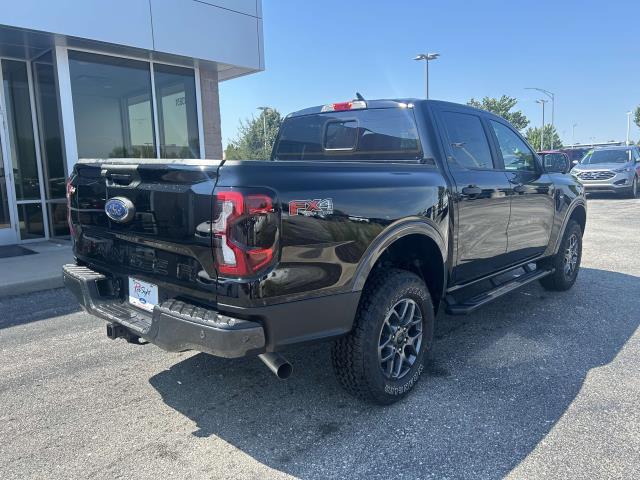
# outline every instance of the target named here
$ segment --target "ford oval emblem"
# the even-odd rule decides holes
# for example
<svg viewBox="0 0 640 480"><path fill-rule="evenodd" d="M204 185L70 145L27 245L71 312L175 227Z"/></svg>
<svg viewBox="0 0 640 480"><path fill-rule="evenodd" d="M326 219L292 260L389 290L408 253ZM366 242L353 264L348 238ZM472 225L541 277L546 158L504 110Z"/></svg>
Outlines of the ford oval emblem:
<svg viewBox="0 0 640 480"><path fill-rule="evenodd" d="M131 221L135 214L135 207L131 200L124 197L115 197L108 200L105 204L105 211L108 217L115 222L124 223Z"/></svg>

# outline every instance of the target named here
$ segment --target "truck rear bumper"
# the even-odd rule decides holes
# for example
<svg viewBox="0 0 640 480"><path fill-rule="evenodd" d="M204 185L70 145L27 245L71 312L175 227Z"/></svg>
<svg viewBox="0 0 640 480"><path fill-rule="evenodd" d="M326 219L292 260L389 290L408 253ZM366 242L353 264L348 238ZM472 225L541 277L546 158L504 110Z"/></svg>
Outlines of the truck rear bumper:
<svg viewBox="0 0 640 480"><path fill-rule="evenodd" d="M106 276L87 267L70 264L63 267L63 275L65 286L75 295L79 302L87 312L109 322L121 325L132 334L157 345L168 351L197 350L221 357L236 358L264 352L266 343L264 329L259 323L227 316L215 311L173 299L165 301L155 307L152 313L148 313L104 292L109 291L103 283L110 281Z"/></svg>

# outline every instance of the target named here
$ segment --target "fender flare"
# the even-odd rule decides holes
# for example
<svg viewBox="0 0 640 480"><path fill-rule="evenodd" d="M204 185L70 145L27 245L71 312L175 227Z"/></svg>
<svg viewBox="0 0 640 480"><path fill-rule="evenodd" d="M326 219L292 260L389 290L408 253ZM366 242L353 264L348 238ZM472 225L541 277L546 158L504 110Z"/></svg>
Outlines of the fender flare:
<svg viewBox="0 0 640 480"><path fill-rule="evenodd" d="M576 200L569 207L565 215L557 237L555 240L555 244L553 250L553 254L557 253L559 249L568 223L576 208L581 207L585 210L585 216L586 214L586 202L582 200Z"/></svg>
<svg viewBox="0 0 640 480"><path fill-rule="evenodd" d="M359 263L354 276L352 291L362 291L366 281L376 262L387 248L397 240L406 236L416 234L428 237L436 243L442 257L443 265L447 263L447 243L442 234L431 222L420 219L412 219L402 222L393 224L376 237L367 249ZM446 278L443 279L443 285L446 286ZM443 268L445 277L447 269Z"/></svg>

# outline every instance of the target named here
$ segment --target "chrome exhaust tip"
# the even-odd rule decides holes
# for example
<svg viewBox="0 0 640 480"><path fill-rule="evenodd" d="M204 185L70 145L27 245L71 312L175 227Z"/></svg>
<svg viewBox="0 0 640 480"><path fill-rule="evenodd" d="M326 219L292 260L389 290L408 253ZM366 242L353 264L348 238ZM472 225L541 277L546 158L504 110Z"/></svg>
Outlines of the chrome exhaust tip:
<svg viewBox="0 0 640 480"><path fill-rule="evenodd" d="M265 353L258 355L261 361L280 379L286 379L290 377L292 373L293 367L285 358L280 355L276 353Z"/></svg>

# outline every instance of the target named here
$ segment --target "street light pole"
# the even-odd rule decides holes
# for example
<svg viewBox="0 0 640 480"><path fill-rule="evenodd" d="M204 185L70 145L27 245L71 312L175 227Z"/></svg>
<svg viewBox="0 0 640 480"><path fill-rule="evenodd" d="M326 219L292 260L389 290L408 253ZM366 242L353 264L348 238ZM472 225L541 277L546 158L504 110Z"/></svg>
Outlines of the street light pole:
<svg viewBox="0 0 640 480"><path fill-rule="evenodd" d="M425 71L425 98L429 100L429 60L424 61Z"/></svg>
<svg viewBox="0 0 640 480"><path fill-rule="evenodd" d="M426 53L418 54L413 60L420 61L425 61L425 98L429 100L429 61L437 59L441 55L438 53Z"/></svg>
<svg viewBox="0 0 640 480"><path fill-rule="evenodd" d="M542 99L538 99L540 100L536 100L536 103L540 103L542 106L542 126L541 131L540 150L543 151L544 149L544 138L545 116L545 104L549 101Z"/></svg>
<svg viewBox="0 0 640 480"><path fill-rule="evenodd" d="M271 108L266 106L262 106L264 107L258 107L257 109L262 111L263 121L263 134L264 152L265 157L267 153L267 143L266 122L266 115L267 111L271 110Z"/></svg>
<svg viewBox="0 0 640 480"><path fill-rule="evenodd" d="M630 111L626 113L627 115L627 126L626 141L626 145L629 146L630 144L630 134L631 122L631 118L632 112Z"/></svg>
<svg viewBox="0 0 640 480"><path fill-rule="evenodd" d="M547 90L541 88L535 87L526 87L525 89L538 91L544 94L551 99L551 109L552 107L551 116L551 124L553 129L555 129L555 118L554 120L555 115L554 110L555 112L555 94ZM555 148L554 147L554 137L552 136L551 142L552 140L551 149Z"/></svg>

